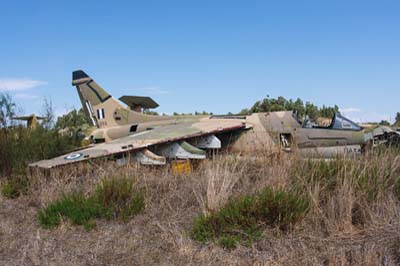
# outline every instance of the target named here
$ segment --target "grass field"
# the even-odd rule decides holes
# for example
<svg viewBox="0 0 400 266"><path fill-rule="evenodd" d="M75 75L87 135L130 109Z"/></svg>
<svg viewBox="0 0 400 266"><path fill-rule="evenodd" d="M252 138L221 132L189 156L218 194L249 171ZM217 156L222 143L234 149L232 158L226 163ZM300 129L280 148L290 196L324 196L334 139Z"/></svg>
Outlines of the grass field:
<svg viewBox="0 0 400 266"><path fill-rule="evenodd" d="M203 162L196 167L190 175L174 175L168 168L154 169L131 165L120 167L113 165L91 165L55 170L48 174L34 173L27 177L20 177L13 183L3 181L0 199L0 265L400 265L400 154L395 151L369 153L358 159L341 157L331 161L314 161L301 159L295 155L280 154L272 156L247 157L221 156ZM40 218L47 211L56 218L56 222L47 227ZM82 218L87 207L93 215L77 222L74 217ZM70 198L78 192L79 198ZM69 197L70 201L62 202Z"/></svg>

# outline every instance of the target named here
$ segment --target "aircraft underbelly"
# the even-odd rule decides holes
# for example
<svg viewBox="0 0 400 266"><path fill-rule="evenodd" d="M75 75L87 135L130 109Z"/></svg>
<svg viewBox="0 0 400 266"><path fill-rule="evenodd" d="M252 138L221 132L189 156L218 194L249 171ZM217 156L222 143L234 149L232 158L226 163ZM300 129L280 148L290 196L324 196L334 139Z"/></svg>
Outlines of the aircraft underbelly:
<svg viewBox="0 0 400 266"><path fill-rule="evenodd" d="M353 131L335 130L313 129L299 129L296 134L296 142L299 148L330 147L344 146L355 145L362 145L364 142L364 137L362 132Z"/></svg>
<svg viewBox="0 0 400 266"><path fill-rule="evenodd" d="M302 155L309 158L333 158L340 155L357 156L361 155L361 145L343 145L343 146L321 147L305 148L299 149L301 155Z"/></svg>

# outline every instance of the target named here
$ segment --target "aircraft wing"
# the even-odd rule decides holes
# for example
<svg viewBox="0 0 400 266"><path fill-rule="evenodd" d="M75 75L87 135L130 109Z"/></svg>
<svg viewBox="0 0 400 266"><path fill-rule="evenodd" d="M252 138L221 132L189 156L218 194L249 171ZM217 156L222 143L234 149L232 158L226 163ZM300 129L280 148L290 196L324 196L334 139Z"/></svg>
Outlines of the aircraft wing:
<svg viewBox="0 0 400 266"><path fill-rule="evenodd" d="M205 121L207 122L186 123L170 125L157 128L117 139L107 143L97 144L85 149L76 151L48 160L44 160L30 164L29 166L49 169L54 167L105 157L109 157L114 155L131 153L133 154L137 153L137 159L144 164L165 164L165 157L170 158L182 156L191 159L203 159L205 156L200 149L186 142L186 140L199 140L199 146L206 149L208 144L210 148L218 148L218 140L214 134L237 131L246 127L246 123L235 121ZM161 154L154 154L146 148L156 149Z"/></svg>
<svg viewBox="0 0 400 266"><path fill-rule="evenodd" d="M27 121L34 118L34 117L39 120L44 120L45 118L46 117L34 116L18 116L20 117L15 117L11 119L18 120Z"/></svg>

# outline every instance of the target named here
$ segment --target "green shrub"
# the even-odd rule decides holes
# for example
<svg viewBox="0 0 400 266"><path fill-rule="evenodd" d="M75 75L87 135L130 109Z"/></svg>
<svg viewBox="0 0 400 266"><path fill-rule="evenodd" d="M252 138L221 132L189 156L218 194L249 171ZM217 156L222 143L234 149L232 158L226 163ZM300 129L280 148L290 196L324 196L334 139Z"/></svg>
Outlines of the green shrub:
<svg viewBox="0 0 400 266"><path fill-rule="evenodd" d="M14 176L5 182L2 187L2 194L6 197L11 199L15 199L21 195L25 195L28 191L29 187L29 181L27 177L25 176Z"/></svg>
<svg viewBox="0 0 400 266"><path fill-rule="evenodd" d="M202 214L195 219L194 226L191 234L194 239L201 242L215 241L226 248L234 248L239 243L249 243L262 237L262 230L269 226L272 227L277 227L282 230L287 230L304 216L308 209L309 203L306 198L294 193L282 191L274 191L268 187L259 193L252 195L243 196L239 198L233 199L218 211L207 215Z"/></svg>
<svg viewBox="0 0 400 266"><path fill-rule="evenodd" d="M59 225L62 217L69 218L73 224L86 226L90 220L102 217L103 210L101 205L97 202L94 197L89 197L87 198L80 192L76 193L72 193L68 195L64 195L57 201L51 204L44 210L40 210L38 215L40 224L45 228L51 228L55 227Z"/></svg>
<svg viewBox="0 0 400 266"><path fill-rule="evenodd" d="M224 235L219 238L218 243L221 247L222 246L227 249L232 249L236 248L240 241L241 240L240 237L232 235Z"/></svg>
<svg viewBox="0 0 400 266"><path fill-rule="evenodd" d="M127 219L141 211L145 207L144 196L142 192L135 191L134 185L132 179L124 178L112 178L107 180L103 180L102 184L97 188L95 197L97 198L97 201L101 203L105 210L107 210L107 217L112 218L120 217L123 221Z"/></svg>
<svg viewBox="0 0 400 266"><path fill-rule="evenodd" d="M62 218L68 218L74 225L82 225L88 230L93 229L96 225L93 219L102 218L111 219L115 219L119 218L124 221L132 217L140 212L144 209L145 205L143 193L135 190L132 179L124 178L119 179L115 178L109 180L103 180L102 184L94 191L96 192L86 198L82 192L77 192L62 196L59 200L50 204L47 208L38 211L39 222L42 227L50 229L59 225Z"/></svg>
<svg viewBox="0 0 400 266"><path fill-rule="evenodd" d="M68 136L61 136L56 129L48 129L38 126L34 131L20 126L6 129L0 129L0 175L9 176L16 173L25 172L28 164L40 160L52 158L68 152L80 146L81 144L81 140L76 138L72 138Z"/></svg>

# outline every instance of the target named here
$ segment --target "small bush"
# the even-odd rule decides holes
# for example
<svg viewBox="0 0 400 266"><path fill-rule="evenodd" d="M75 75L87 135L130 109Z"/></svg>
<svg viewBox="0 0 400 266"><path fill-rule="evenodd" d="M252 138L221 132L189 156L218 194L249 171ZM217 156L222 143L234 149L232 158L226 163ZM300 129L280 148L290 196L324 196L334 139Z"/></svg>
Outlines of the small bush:
<svg viewBox="0 0 400 266"><path fill-rule="evenodd" d="M127 219L144 209L145 205L143 193L135 191L133 181L132 179L124 178L118 179L114 178L107 180L103 180L102 184L97 188L96 193L97 200L98 200L107 212L106 215L109 218L114 218L119 217L123 220Z"/></svg>
<svg viewBox="0 0 400 266"><path fill-rule="evenodd" d="M13 177L5 182L2 187L2 194L6 197L12 199L14 199L18 197L27 193L29 188L29 181L27 177L25 176L15 176L17 177Z"/></svg>
<svg viewBox="0 0 400 266"><path fill-rule="evenodd" d="M102 217L103 210L101 205L96 201L94 197L90 197L86 198L80 191L79 193L74 193L67 195L63 195L61 199L51 204L45 209L39 211L39 221L41 225L45 228L53 228L59 225L61 221L62 217L69 218L73 224L87 226L90 220Z"/></svg>
<svg viewBox="0 0 400 266"><path fill-rule="evenodd" d="M268 226L273 227L277 227L282 230L287 230L304 216L309 206L308 199L293 193L282 191L274 191L268 187L259 193L245 196L232 200L218 211L207 215L201 214L195 221L194 227L192 231L192 237L201 242L215 241L226 248L234 248L239 243L249 243L262 237L262 230Z"/></svg>
<svg viewBox="0 0 400 266"><path fill-rule="evenodd" d="M74 225L83 225L88 231L96 226L93 220L99 218L114 219L119 218L124 221L132 217L140 212L144 209L145 205L143 193L135 190L131 179L125 178L118 179L114 178L110 180L103 180L102 184L96 189L95 193L87 197L81 192L64 195L57 201L50 204L47 208L40 210L38 214L39 222L42 227L50 229L59 225L62 218L68 218Z"/></svg>
<svg viewBox="0 0 400 266"><path fill-rule="evenodd" d="M224 247L227 249L232 249L236 248L240 241L240 237L231 235L227 235L227 236L224 235L219 238L218 243L219 245Z"/></svg>

